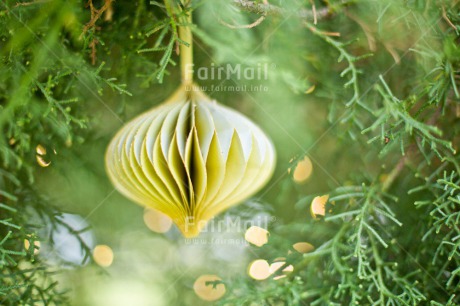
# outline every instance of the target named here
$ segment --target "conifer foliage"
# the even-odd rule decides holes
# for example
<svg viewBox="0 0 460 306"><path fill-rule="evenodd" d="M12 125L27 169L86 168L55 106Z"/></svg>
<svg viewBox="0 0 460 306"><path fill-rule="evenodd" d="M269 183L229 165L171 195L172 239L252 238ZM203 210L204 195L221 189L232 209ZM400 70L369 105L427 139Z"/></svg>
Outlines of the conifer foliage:
<svg viewBox="0 0 460 306"><path fill-rule="evenodd" d="M179 84L178 55L179 46L188 44L178 36L179 14L193 14L196 66L231 63L250 66L262 62L276 63L267 82L271 94L219 92L219 99L251 112L273 138L280 160L273 181L260 193L265 205L272 207L277 220L270 228L270 242L261 248L251 247L268 261L285 256L285 267L292 265L294 270L285 277L258 282L245 275L223 279L227 294L216 303L223 305L460 305L460 98L460 2L456 0L399 0L367 1L353 0L193 1L181 13L173 12L168 1L127 1L1 0L0 9L0 305L61 305L70 302L58 280L62 265L37 255L38 241L50 240L54 229L65 226L79 240L87 263L92 251L80 237L85 230L73 228L63 221L59 200L37 187L45 166L55 167L56 171L66 174L68 160L85 160L84 153L101 141L107 143L120 123L160 101ZM306 156L312 158L314 170L320 173L316 181L298 186L286 169L294 166ZM310 205L314 196L329 194L324 217L309 217ZM301 255L289 248L302 238L316 247L313 251ZM230 78L224 84L240 85L253 82ZM206 86L222 80L197 80ZM106 121L113 131L99 131ZM43 228L49 229L49 237L40 237Z"/></svg>

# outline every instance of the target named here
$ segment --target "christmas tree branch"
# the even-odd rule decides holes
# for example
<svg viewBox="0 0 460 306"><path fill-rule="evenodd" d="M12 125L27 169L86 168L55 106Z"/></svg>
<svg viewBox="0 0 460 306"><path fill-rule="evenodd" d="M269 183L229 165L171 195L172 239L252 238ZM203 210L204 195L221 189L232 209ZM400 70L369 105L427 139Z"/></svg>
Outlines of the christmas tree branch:
<svg viewBox="0 0 460 306"><path fill-rule="evenodd" d="M91 29L94 28L96 23L105 11L111 8L111 5L113 0L104 0L104 4L103 5L100 9L96 9L93 4L91 0L88 1L88 5L90 8L91 14L91 18L89 22L84 26L80 39Z"/></svg>

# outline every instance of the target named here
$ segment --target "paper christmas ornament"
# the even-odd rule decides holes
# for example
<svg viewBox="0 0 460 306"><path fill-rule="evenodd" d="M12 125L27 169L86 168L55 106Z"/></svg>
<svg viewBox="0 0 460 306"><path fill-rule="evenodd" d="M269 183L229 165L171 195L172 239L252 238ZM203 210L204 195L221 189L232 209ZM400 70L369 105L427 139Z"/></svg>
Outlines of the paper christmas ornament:
<svg viewBox="0 0 460 306"><path fill-rule="evenodd" d="M122 194L141 205L156 209L170 217L186 237L196 236L209 219L230 207L239 203L259 190L271 177L275 163L275 151L271 142L258 126L241 114L212 100L195 86L190 87L182 85L166 102L140 115L128 123L118 132L109 145L106 155L106 168L111 181ZM189 92L185 88L195 88Z"/></svg>

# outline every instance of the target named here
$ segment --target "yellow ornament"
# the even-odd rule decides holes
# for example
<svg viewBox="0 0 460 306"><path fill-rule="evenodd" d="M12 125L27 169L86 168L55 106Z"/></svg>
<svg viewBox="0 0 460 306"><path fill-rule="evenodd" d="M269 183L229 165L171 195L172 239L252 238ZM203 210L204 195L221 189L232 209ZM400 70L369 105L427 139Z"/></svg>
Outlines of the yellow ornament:
<svg viewBox="0 0 460 306"><path fill-rule="evenodd" d="M183 78L183 83L166 102L140 115L128 123L118 132L109 145L106 154L106 170L111 181L122 194L141 205L155 209L169 216L186 237L197 236L208 220L230 207L239 203L259 190L271 177L275 163L275 151L271 142L261 129L243 115L214 101L201 91L191 82L191 74L184 73L184 61L191 61L191 44L187 49L181 45L181 55ZM190 32L181 28L187 41L192 41Z"/></svg>
<svg viewBox="0 0 460 306"><path fill-rule="evenodd" d="M261 129L241 114L214 101L200 91L186 91L184 84L163 104L139 116L128 123L120 130L111 142L106 152L106 168L111 181L121 193L139 204L156 209L169 216L176 224L186 237L196 236L209 219L253 194L263 186L271 176L275 165L275 153L273 145Z"/></svg>

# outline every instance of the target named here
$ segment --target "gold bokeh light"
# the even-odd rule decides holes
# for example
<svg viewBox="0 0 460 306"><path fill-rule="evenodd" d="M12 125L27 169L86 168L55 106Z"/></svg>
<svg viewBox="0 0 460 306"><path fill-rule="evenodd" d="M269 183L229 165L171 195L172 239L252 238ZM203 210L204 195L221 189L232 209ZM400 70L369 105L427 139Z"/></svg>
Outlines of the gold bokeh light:
<svg viewBox="0 0 460 306"><path fill-rule="evenodd" d="M266 279L271 275L270 271L270 267L267 261L262 259L260 259L253 261L249 266L249 268L248 273L251 278L258 280L262 280Z"/></svg>
<svg viewBox="0 0 460 306"><path fill-rule="evenodd" d="M40 246L40 244L41 246L40 241L35 240L34 243L34 255L37 255L39 252ZM28 251L31 246L30 241L27 239L24 240L24 244L25 250L27 250Z"/></svg>
<svg viewBox="0 0 460 306"><path fill-rule="evenodd" d="M98 245L94 248L93 252L93 256L94 260L99 266L104 267L109 267L113 263L114 255L112 250L109 246L105 245Z"/></svg>
<svg viewBox="0 0 460 306"><path fill-rule="evenodd" d="M219 299L225 294L226 290L225 285L221 283L214 284L209 282L221 281L221 278L215 275L201 275L195 282L193 286L195 292L197 296L206 301L214 301Z"/></svg>
<svg viewBox="0 0 460 306"><path fill-rule="evenodd" d="M325 206L329 198L329 195L324 195L322 196L318 196L314 198L311 204L310 211L311 214L313 218L317 218L317 216L325 216Z"/></svg>
<svg viewBox="0 0 460 306"><path fill-rule="evenodd" d="M42 167L47 167L51 164L50 160L49 162L45 160L43 156L44 156L48 153L47 152L46 148L39 144L36 148L36 159L38 164Z"/></svg>
<svg viewBox="0 0 460 306"><path fill-rule="evenodd" d="M286 262L284 261L276 261L278 262L274 262L271 264L269 269L270 273L271 274L275 273L278 270L283 266L284 266ZM292 272L294 269L295 268L291 265L289 265L282 269L283 272Z"/></svg>
<svg viewBox="0 0 460 306"><path fill-rule="evenodd" d="M146 209L144 212L144 217L143 215L144 222L149 229L157 233L165 233L170 230L171 226L172 226L172 222L171 218L157 210L151 209Z"/></svg>
<svg viewBox="0 0 460 306"><path fill-rule="evenodd" d="M245 240L254 245L260 247L266 244L268 241L269 232L266 230L260 227L256 226L250 226L252 227L248 228L245 234Z"/></svg>
<svg viewBox="0 0 460 306"><path fill-rule="evenodd" d="M313 170L313 166L311 161L309 157L305 155L304 159L297 163L293 174L293 178L296 183L302 183L309 179L311 175Z"/></svg>
<svg viewBox="0 0 460 306"><path fill-rule="evenodd" d="M314 251L314 246L307 242L298 242L293 245L293 247L297 252L302 253L307 253L312 251L313 249Z"/></svg>

